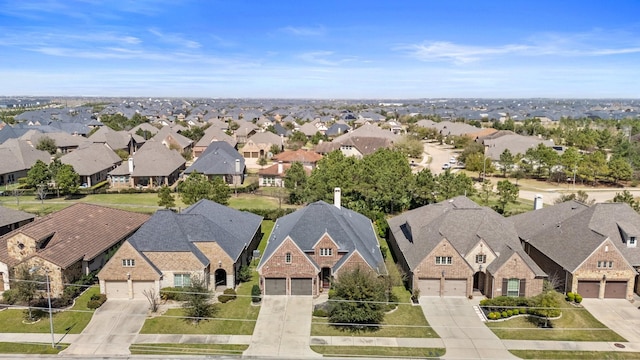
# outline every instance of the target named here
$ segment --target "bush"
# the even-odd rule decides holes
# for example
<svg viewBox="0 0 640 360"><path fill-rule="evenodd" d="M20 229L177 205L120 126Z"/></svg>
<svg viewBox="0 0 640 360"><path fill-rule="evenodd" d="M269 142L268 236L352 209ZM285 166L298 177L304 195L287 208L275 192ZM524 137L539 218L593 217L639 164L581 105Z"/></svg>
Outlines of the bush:
<svg viewBox="0 0 640 360"><path fill-rule="evenodd" d="M160 290L160 295L163 300L185 301L186 299L186 294L184 294L185 289L181 287L168 287Z"/></svg>
<svg viewBox="0 0 640 360"><path fill-rule="evenodd" d="M499 314L501 314L501 317L506 318L508 317L508 315L507 311L503 311Z"/></svg>
<svg viewBox="0 0 640 360"><path fill-rule="evenodd" d="M574 302L575 300L575 294L572 292L568 292L566 295L566 300L570 302Z"/></svg>
<svg viewBox="0 0 640 360"><path fill-rule="evenodd" d="M288 214L292 213L295 209L285 208L281 208L279 209L240 209L241 211L250 212L263 217L265 221L266 220L276 220L281 217Z"/></svg>
<svg viewBox="0 0 640 360"><path fill-rule="evenodd" d="M318 308L313 311L313 316L318 317L328 317L329 314L328 314L327 310L326 310L322 308Z"/></svg>
<svg viewBox="0 0 640 360"><path fill-rule="evenodd" d="M11 305L15 304L17 300L16 294L14 289L9 289L11 290L5 290L2 294L2 303L8 304Z"/></svg>
<svg viewBox="0 0 640 360"><path fill-rule="evenodd" d="M514 313L512 309L510 309L506 311L507 313L507 317L509 317L513 316Z"/></svg>
<svg viewBox="0 0 640 360"><path fill-rule="evenodd" d="M238 272L238 281L241 282L247 282L251 281L252 277L252 273L251 269L247 266L241 266Z"/></svg>
<svg viewBox="0 0 640 360"><path fill-rule="evenodd" d="M519 315L520 312L519 309L513 309L512 312L513 315Z"/></svg>
<svg viewBox="0 0 640 360"><path fill-rule="evenodd" d="M93 294L87 304L87 308L92 309L96 309L100 307L107 299L105 294Z"/></svg>
<svg viewBox="0 0 640 360"><path fill-rule="evenodd" d="M577 303L581 303L583 299L583 297L581 295L577 294L575 294L575 302Z"/></svg>
<svg viewBox="0 0 640 360"><path fill-rule="evenodd" d="M230 301L235 299L237 295L235 290L231 288L228 288L224 290L223 294L218 296L218 301L221 303L226 303Z"/></svg>
<svg viewBox="0 0 640 360"><path fill-rule="evenodd" d="M252 288L251 292L252 298L252 302L256 303L261 301L261 291L259 286L257 285L253 285Z"/></svg>

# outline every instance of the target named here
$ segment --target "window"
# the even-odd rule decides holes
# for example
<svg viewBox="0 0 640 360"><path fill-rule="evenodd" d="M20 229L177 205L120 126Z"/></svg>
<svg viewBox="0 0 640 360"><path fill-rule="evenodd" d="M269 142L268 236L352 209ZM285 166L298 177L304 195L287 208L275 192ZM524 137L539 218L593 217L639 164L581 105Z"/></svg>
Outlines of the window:
<svg viewBox="0 0 640 360"><path fill-rule="evenodd" d="M482 254L478 255L476 255L475 260L476 263L481 264L482 264L486 263L486 255Z"/></svg>
<svg viewBox="0 0 640 360"><path fill-rule="evenodd" d="M174 274L174 287L189 287L191 283L190 278L190 274Z"/></svg>
<svg viewBox="0 0 640 360"><path fill-rule="evenodd" d="M635 246L636 244L636 237L634 236L630 236L632 237L629 237L628 245L631 246Z"/></svg>
<svg viewBox="0 0 640 360"><path fill-rule="evenodd" d="M452 263L452 257L450 256L436 256L436 257L435 261L436 265L451 265Z"/></svg>
<svg viewBox="0 0 640 360"><path fill-rule="evenodd" d="M332 248L321 248L320 251L320 256L332 256Z"/></svg>
<svg viewBox="0 0 640 360"><path fill-rule="evenodd" d="M134 267L135 265L135 260L133 259L123 259L122 262L122 266L125 267Z"/></svg>
<svg viewBox="0 0 640 360"><path fill-rule="evenodd" d="M292 260L292 254L290 253L286 253L285 256L285 263L290 264L291 264Z"/></svg>
<svg viewBox="0 0 640 360"><path fill-rule="evenodd" d="M517 297L519 296L520 288L520 279L509 279L507 285L507 296L512 297Z"/></svg>
<svg viewBox="0 0 640 360"><path fill-rule="evenodd" d="M598 261L597 263L597 267L600 268L613 268L613 261Z"/></svg>

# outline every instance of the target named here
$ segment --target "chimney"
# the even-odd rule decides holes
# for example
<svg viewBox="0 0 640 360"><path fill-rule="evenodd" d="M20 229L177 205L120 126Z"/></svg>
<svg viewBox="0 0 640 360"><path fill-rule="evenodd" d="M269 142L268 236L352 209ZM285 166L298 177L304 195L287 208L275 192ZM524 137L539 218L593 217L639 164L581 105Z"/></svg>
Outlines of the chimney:
<svg viewBox="0 0 640 360"><path fill-rule="evenodd" d="M534 198L534 210L538 210L543 208L543 199L542 195L538 194L536 194Z"/></svg>
<svg viewBox="0 0 640 360"><path fill-rule="evenodd" d="M129 174L132 174L134 170L134 161L132 157L129 157L128 160L128 166Z"/></svg>
<svg viewBox="0 0 640 360"><path fill-rule="evenodd" d="M235 159L235 173L238 174L240 173L240 159Z"/></svg>
<svg viewBox="0 0 640 360"><path fill-rule="evenodd" d="M278 161L277 173L280 174L284 173L283 172L283 163L282 161Z"/></svg>
<svg viewBox="0 0 640 360"><path fill-rule="evenodd" d="M341 190L339 187L335 187L337 188L334 188L334 206L335 206L340 209L341 207Z"/></svg>

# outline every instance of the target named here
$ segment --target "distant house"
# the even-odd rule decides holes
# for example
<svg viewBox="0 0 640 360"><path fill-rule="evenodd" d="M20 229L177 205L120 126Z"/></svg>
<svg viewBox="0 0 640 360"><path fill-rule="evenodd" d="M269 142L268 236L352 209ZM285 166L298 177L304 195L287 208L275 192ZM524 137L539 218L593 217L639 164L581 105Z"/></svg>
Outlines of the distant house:
<svg viewBox="0 0 640 360"><path fill-rule="evenodd" d="M35 215L21 211L8 208L0 206L0 236L5 234L31 222L35 219Z"/></svg>
<svg viewBox="0 0 640 360"><path fill-rule="evenodd" d="M485 156L488 157L495 162L499 161L501 155L507 148L513 155L518 154L524 155L528 149L537 147L540 143L550 148L554 146L553 140L546 140L532 136L524 136L508 131L500 131L478 139L475 141L482 143L485 148Z"/></svg>
<svg viewBox="0 0 640 360"><path fill-rule="evenodd" d="M181 153L187 151L192 150L193 144L192 140L180 134L178 131L181 128L175 127L165 126L161 128L157 134L153 136L153 140L161 143L169 149L176 150Z"/></svg>
<svg viewBox="0 0 640 360"><path fill-rule="evenodd" d="M238 151L226 142L222 141L214 141L209 143L208 147L200 155L197 160L184 171L187 176L193 172L197 172L205 175L210 178L215 177L220 177L228 184L238 185L244 183L244 176L246 169L245 160Z"/></svg>
<svg viewBox="0 0 640 360"><path fill-rule="evenodd" d="M315 202L277 220L257 269L260 276L260 284L265 295L317 295L323 289L329 289L332 279L339 278L342 272L357 268L382 276L387 272L374 229L370 220L357 212L341 207L339 189L336 190L335 204L328 204L322 201Z"/></svg>
<svg viewBox="0 0 640 360"><path fill-rule="evenodd" d="M206 129L204 135L195 145L193 149L193 156L196 158L200 157L205 150L212 142L219 141L223 141L229 144L231 147L236 148L237 142L234 138L225 133L226 132L214 126L210 126L210 127Z"/></svg>
<svg viewBox="0 0 640 360"><path fill-rule="evenodd" d="M515 226L525 250L555 282L561 292L577 292L585 298L619 298L632 300L634 292L638 292L638 273L640 269L640 248L637 243L640 238L640 215L625 203L600 203L589 206L573 200L521 214L509 218Z"/></svg>
<svg viewBox="0 0 640 360"><path fill-rule="evenodd" d="M65 132L58 132L42 133L34 131L28 139L34 148L36 147L43 138L49 138L53 140L57 148L57 153L65 154L70 152L76 149L82 145L88 142L87 138L80 136L74 136L69 134ZM24 136L20 138L25 138Z"/></svg>
<svg viewBox="0 0 640 360"><path fill-rule="evenodd" d="M108 180L112 188L127 188L140 187L151 188L163 186L171 186L178 180L181 173L185 168L186 160L175 150L171 150L160 142L151 140L147 142L132 156L127 161L108 173Z"/></svg>
<svg viewBox="0 0 640 360"><path fill-rule="evenodd" d="M258 171L258 183L260 187L284 187L285 183L286 171L291 168L292 163L284 163L280 160L279 162L268 167ZM311 175L311 169L307 167L304 167L307 176Z"/></svg>
<svg viewBox="0 0 640 360"><path fill-rule="evenodd" d="M234 287L238 282L238 273L243 266L248 266L262 236L261 227L262 218L254 214L240 211L206 200L201 200L178 214L170 210L159 210L134 234L120 248L98 274L101 291L111 299L144 299L143 290L155 290L158 294L160 289L167 287L188 287L195 276L201 279L210 287Z"/></svg>
<svg viewBox="0 0 640 360"><path fill-rule="evenodd" d="M548 276L521 248L517 232L510 222L490 208L482 207L465 197L461 196L440 203L428 205L409 211L388 220L389 228L388 241L400 267L405 270L411 288L420 290L420 296L460 296L467 297L478 291L489 298L497 296L533 296L542 292L543 281Z"/></svg>
<svg viewBox="0 0 640 360"><path fill-rule="evenodd" d="M276 145L282 148L284 144L283 137L277 135L268 131L266 132L257 133L248 138L248 139L241 149L244 158L256 158L265 157L269 153L272 146Z"/></svg>
<svg viewBox="0 0 640 360"><path fill-rule="evenodd" d="M99 269L105 264L109 252L113 251L142 225L149 217L148 215L84 203L77 203L64 209L38 219L14 230L0 237L0 272L3 276L4 290L10 289L9 277L13 270L20 266L31 268L39 266L48 272L51 282L51 295L57 297L62 295L65 285L72 283L83 276Z"/></svg>
<svg viewBox="0 0 640 360"><path fill-rule="evenodd" d="M9 139L0 145L0 185L12 184L17 182L21 178L26 177L27 173L36 162L40 160L47 164L51 161L51 156L47 152L36 149L24 141L16 139Z"/></svg>
<svg viewBox="0 0 640 360"><path fill-rule="evenodd" d="M83 187L90 187L108 179L108 173L113 170L122 163L122 159L112 150L104 144L98 143L94 143L80 148L61 157L60 161L65 164L71 165L80 177L80 181Z"/></svg>
<svg viewBox="0 0 640 360"><path fill-rule="evenodd" d="M366 124L355 130L337 137L333 141L320 143L316 146L315 151L322 154L326 154L335 150L340 150L346 156L354 156L359 158L372 153L381 148L391 148L400 137L392 132L382 129L376 125Z"/></svg>
<svg viewBox="0 0 640 360"><path fill-rule="evenodd" d="M103 126L89 137L89 140L94 143L104 144L113 151L121 150L126 151L129 155L133 155L144 143L145 139L134 133L134 134L124 131L115 131L106 126Z"/></svg>
<svg viewBox="0 0 640 360"><path fill-rule="evenodd" d="M318 161L322 159L323 156L317 152L300 149L296 150L287 150L273 156L272 160L277 161L275 162L281 161L286 164L290 164L294 162L300 162L305 167L311 170L315 168Z"/></svg>

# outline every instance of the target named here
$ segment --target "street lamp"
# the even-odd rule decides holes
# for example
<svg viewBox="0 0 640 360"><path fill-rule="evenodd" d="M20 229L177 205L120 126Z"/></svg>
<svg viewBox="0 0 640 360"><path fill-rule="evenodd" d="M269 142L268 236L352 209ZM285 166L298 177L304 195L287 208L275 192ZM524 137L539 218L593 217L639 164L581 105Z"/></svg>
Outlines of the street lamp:
<svg viewBox="0 0 640 360"><path fill-rule="evenodd" d="M54 328L53 326L52 313L51 298L50 285L49 270L45 268L46 283L46 287L48 304L49 320L50 326L51 342L52 348L55 348ZM37 271L42 267L40 266L36 266L28 270L31 274Z"/></svg>

